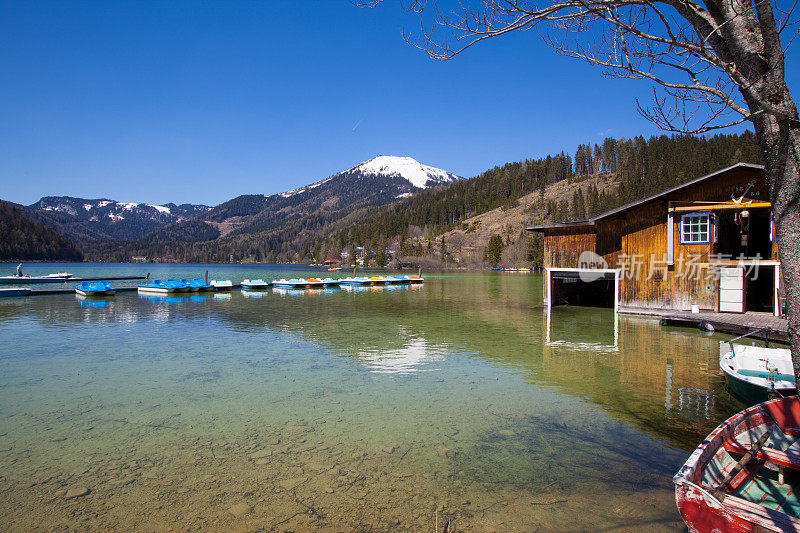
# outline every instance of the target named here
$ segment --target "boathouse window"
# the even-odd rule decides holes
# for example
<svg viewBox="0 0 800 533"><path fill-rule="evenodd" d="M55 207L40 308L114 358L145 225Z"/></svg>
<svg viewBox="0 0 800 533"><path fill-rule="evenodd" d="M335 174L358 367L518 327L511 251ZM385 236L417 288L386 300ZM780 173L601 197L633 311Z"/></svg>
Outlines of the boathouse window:
<svg viewBox="0 0 800 533"><path fill-rule="evenodd" d="M710 213L692 213L681 216L681 244L707 244L711 242L713 228L710 219Z"/></svg>

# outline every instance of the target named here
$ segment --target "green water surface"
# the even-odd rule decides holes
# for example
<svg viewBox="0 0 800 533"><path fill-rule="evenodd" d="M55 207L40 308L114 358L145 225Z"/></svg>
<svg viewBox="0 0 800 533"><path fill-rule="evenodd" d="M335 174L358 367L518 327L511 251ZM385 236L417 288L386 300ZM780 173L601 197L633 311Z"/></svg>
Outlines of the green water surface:
<svg viewBox="0 0 800 533"><path fill-rule="evenodd" d="M558 307L548 316L542 306L539 274L427 275L424 286L359 290L285 291L160 299L122 292L107 300L79 301L72 294L0 299L0 521L3 530L272 531L434 531L467 531L680 530L683 526L675 507L670 477L709 431L743 406L725 393L718 365L720 337L697 331L661 328L655 320L618 317L609 309ZM67 270L78 276L109 276L152 272L152 277L202 277L206 268L217 279L274 278L313 274L255 267L179 265L80 265L27 265L32 274Z"/></svg>

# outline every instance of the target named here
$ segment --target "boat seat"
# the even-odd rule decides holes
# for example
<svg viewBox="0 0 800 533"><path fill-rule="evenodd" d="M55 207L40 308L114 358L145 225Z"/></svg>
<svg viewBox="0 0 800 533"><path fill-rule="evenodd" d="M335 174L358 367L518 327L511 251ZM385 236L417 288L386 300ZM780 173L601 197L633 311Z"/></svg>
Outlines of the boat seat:
<svg viewBox="0 0 800 533"><path fill-rule="evenodd" d="M783 381L794 382L795 380L794 375L785 374L781 373L770 373L766 371L758 370L743 369L739 369L736 373L749 377L755 377L763 379L771 379L778 381Z"/></svg>
<svg viewBox="0 0 800 533"><path fill-rule="evenodd" d="M800 520L786 514L766 508L762 506L735 496L727 496L724 502L725 506L732 508L737 515L741 515L754 523L773 530L776 525L780 531L796 531L800 530Z"/></svg>
<svg viewBox="0 0 800 533"><path fill-rule="evenodd" d="M776 372L768 372L765 370L752 370L744 368L741 368L735 372L744 376L753 378L770 379L774 381L787 381L794 384L794 374L783 374Z"/></svg>
<svg viewBox="0 0 800 533"><path fill-rule="evenodd" d="M785 450L780 450L766 446L762 447L756 454L756 458L765 461L784 467L800 470L800 440ZM726 451L730 453L745 454L750 450L749 446L745 446L737 442L725 439L723 445Z"/></svg>

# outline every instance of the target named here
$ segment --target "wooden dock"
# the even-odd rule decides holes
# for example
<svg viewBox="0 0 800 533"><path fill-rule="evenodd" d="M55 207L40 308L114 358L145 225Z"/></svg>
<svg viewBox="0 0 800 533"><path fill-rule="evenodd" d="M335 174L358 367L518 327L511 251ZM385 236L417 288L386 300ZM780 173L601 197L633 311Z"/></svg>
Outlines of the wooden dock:
<svg viewBox="0 0 800 533"><path fill-rule="evenodd" d="M149 273L145 276L127 276L105 277L90 277L82 278L74 277L57 280L59 281L49 280L42 280L34 278L21 277L18 281L9 282L5 281L2 285L16 286L21 285L44 284L49 284L56 285L66 283L80 283L85 281L89 282L98 281L109 281L132 280L144 280L149 279Z"/></svg>
<svg viewBox="0 0 800 533"><path fill-rule="evenodd" d="M67 294L76 294L74 288L54 288L52 289L32 289L26 296L48 295ZM115 292L135 291L139 288L135 286L133 287L115 287Z"/></svg>
<svg viewBox="0 0 800 533"><path fill-rule="evenodd" d="M684 313L667 310L663 310L627 307L620 307L620 314L659 317L661 326L669 326L701 328L706 325L713 327L714 331L736 335L742 335L763 328L770 328L769 340L788 344L788 320L765 312L724 313L705 311L698 313Z"/></svg>
<svg viewBox="0 0 800 533"><path fill-rule="evenodd" d="M127 276L109 277L87 278L70 278L66 280L67 283L72 282L95 281L108 281L131 280L142 280L149 279L149 272L147 276Z"/></svg>
<svg viewBox="0 0 800 533"><path fill-rule="evenodd" d="M48 288L46 289L33 289L25 296L51 295L66 294L75 294L75 288ZM130 287L115 287L115 292L134 292L138 290L138 286L134 286ZM179 292L168 296L181 296L196 295L199 293L193 292ZM232 289L237 289L241 290L241 283L232 283ZM206 291L200 294L209 294L213 291ZM113 279L115 278L104 278L104 280ZM134 278L137 279L148 279L146 278ZM124 278L127 279L134 279L132 278Z"/></svg>

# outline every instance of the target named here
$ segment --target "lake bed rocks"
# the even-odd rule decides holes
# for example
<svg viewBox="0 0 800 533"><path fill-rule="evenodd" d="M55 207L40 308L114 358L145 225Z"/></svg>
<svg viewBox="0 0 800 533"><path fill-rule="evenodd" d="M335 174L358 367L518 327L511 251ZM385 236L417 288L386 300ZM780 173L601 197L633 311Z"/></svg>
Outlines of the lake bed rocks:
<svg viewBox="0 0 800 533"><path fill-rule="evenodd" d="M234 505L228 509L228 513L238 518L249 514L253 511L252 507L246 503L241 502Z"/></svg>
<svg viewBox="0 0 800 533"><path fill-rule="evenodd" d="M87 495L91 492L89 488L82 486L75 486L67 489L64 495L64 498L69 500L70 499L79 498Z"/></svg>

